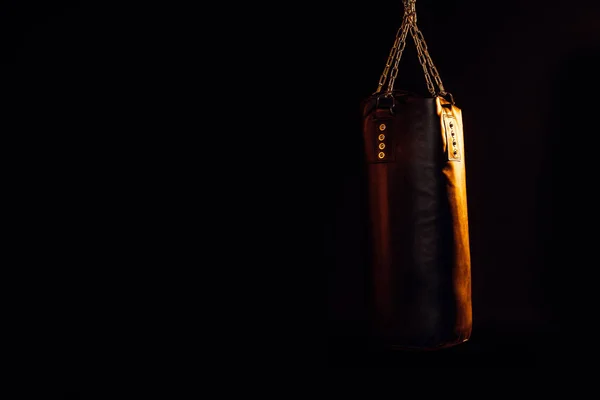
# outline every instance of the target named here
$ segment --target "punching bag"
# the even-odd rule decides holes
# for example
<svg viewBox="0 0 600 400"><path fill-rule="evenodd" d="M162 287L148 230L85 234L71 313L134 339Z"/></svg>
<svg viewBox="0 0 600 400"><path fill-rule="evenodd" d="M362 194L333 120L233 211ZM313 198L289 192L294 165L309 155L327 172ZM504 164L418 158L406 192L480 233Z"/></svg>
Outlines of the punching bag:
<svg viewBox="0 0 600 400"><path fill-rule="evenodd" d="M471 273L465 167L465 152L462 115L451 94L445 91L416 22L415 0L405 0L403 20L375 92L361 102L368 198L370 273L373 297L373 334L378 342L393 349L432 350L452 346L469 340L472 328ZM408 32L414 41L430 95L421 95L393 88Z"/></svg>

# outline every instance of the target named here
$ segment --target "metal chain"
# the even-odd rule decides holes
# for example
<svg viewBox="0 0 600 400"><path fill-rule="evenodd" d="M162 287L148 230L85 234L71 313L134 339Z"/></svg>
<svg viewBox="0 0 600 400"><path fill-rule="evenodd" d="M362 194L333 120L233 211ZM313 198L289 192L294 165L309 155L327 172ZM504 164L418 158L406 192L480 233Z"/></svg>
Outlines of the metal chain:
<svg viewBox="0 0 600 400"><path fill-rule="evenodd" d="M418 29L413 25L411 28L411 35L413 38L417 51L419 62L421 64L425 77L428 90L432 96L435 96L435 88L431 79L429 72L428 60L424 53L425 53L426 49L423 49L423 46L417 35L414 30Z"/></svg>
<svg viewBox="0 0 600 400"><path fill-rule="evenodd" d="M409 29L417 50L419 61L423 69L425 76L428 90L432 96L436 96L435 83L439 89L439 94L444 95L446 94L439 74L428 52L428 49L422 33L417 26L417 17L415 5L416 0L403 0L404 8L404 15L402 23L396 35L395 41L389 55L383 72L380 77L378 87L375 93L379 93L387 80L390 67L393 59L394 63L389 80L386 95L391 95L398 72L398 65L402 55L406 42L406 38Z"/></svg>
<svg viewBox="0 0 600 400"><path fill-rule="evenodd" d="M393 61L400 59L406 43L405 41L408 31L407 15L405 14L401 25L396 34L395 40L393 45L388 56L385 67L380 77L377 89L375 93L379 93L381 90L387 79L388 73Z"/></svg>
<svg viewBox="0 0 600 400"><path fill-rule="evenodd" d="M391 95L393 89L394 83L398 73L398 67L400 59L406 43L406 37L410 28L410 17L408 17L403 20L407 22L403 23L401 41L401 46L397 52L392 71L388 84L387 95Z"/></svg>
<svg viewBox="0 0 600 400"><path fill-rule="evenodd" d="M415 23L411 28L411 34L416 45L419 57L419 60L424 70L428 88L431 94L435 97L435 89L431 77L432 76L439 90L439 94L443 95L446 94L444 87L436 67L435 66L428 51L427 45L422 33Z"/></svg>

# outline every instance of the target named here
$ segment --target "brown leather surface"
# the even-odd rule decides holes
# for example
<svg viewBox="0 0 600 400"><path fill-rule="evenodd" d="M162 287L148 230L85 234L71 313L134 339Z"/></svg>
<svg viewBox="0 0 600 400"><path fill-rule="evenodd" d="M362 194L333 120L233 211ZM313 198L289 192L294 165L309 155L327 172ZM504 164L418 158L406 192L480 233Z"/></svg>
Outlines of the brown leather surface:
<svg viewBox="0 0 600 400"><path fill-rule="evenodd" d="M455 137L460 157L460 162L450 160L443 166L443 173L446 179L447 196L451 211L454 243L453 250L453 282L457 313L456 312L455 332L460 342L466 340L471 336L472 324L471 279L471 265L468 220L467 191L464 146L464 137L462 117L462 110L455 105L447 106L451 104L440 96L436 100L437 113L440 117L443 143L443 153L452 154L452 143L448 141ZM456 127L450 126L443 121L448 115L452 121L457 123ZM457 128L451 132L455 135L449 135L448 129Z"/></svg>
<svg viewBox="0 0 600 400"><path fill-rule="evenodd" d="M394 347L420 349L434 349L461 343L470 337L472 322L471 299L471 280L464 147L461 110L440 97L428 98L397 92L392 110L388 107L381 107L373 96L363 103L364 146L366 154L369 199L371 271L373 294L374 335L386 344Z"/></svg>

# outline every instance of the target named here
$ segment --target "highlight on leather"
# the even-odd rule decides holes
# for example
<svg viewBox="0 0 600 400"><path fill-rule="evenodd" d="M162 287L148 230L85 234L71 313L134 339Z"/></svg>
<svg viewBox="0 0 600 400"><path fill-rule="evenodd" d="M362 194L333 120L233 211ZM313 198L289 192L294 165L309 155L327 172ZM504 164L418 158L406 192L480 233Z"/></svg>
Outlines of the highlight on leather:
<svg viewBox="0 0 600 400"><path fill-rule="evenodd" d="M443 143L443 151L449 154L449 159L443 169L443 173L446 179L447 195L451 210L454 244L453 248L454 254L453 276L454 291L456 299L457 317L455 329L460 341L465 341L470 338L472 327L471 278L471 265L468 220L467 192L462 113L461 109L440 97L436 97L436 104L437 112L440 117L441 136ZM459 158L455 160L456 152Z"/></svg>

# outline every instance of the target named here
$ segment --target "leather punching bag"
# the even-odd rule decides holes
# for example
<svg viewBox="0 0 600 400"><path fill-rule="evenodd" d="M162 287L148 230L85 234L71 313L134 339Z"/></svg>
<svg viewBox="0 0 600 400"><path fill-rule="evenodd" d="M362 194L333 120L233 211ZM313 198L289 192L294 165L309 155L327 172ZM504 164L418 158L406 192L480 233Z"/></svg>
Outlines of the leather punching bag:
<svg viewBox="0 0 600 400"><path fill-rule="evenodd" d="M384 345L399 349L432 350L459 344L470 338L472 326L471 289L471 272L465 167L465 151L461 108L457 107L451 94L445 91L416 23L415 0L405 0L403 21L376 91L362 102L363 140L366 159L369 215L370 270L373 288L373 335ZM398 64L409 31L414 41L425 73L430 96L422 96L393 88ZM387 81L387 90L382 89Z"/></svg>

